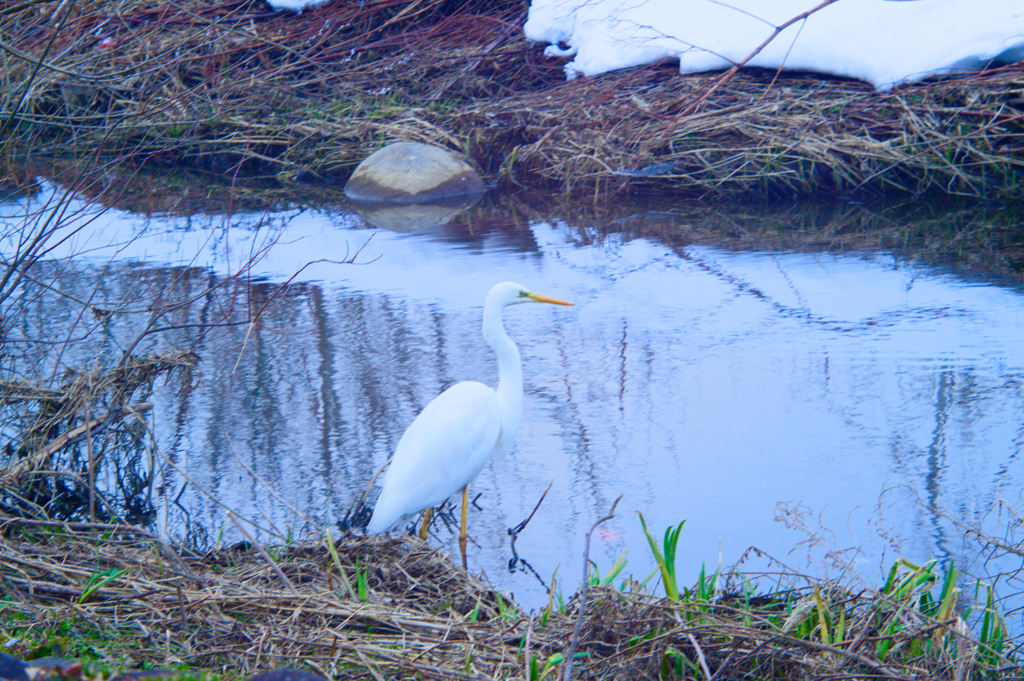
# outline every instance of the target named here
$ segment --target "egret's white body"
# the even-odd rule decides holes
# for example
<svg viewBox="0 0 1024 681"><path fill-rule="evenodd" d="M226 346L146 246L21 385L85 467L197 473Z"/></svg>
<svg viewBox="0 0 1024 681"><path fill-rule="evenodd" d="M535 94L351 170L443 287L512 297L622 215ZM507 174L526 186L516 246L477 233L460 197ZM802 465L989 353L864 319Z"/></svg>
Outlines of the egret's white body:
<svg viewBox="0 0 1024 681"><path fill-rule="evenodd" d="M523 396L523 377L520 353L502 325L502 311L508 305L527 302L544 302L567 305L571 303L533 293L518 284L505 282L494 286L486 297L482 328L484 339L496 354L499 367L499 383L496 390L479 382L469 381L459 383L446 390L427 405L403 434L385 476L382 491L367 528L370 533L384 533L405 517L438 506L473 480L491 457L501 457L509 452L521 419Z"/></svg>

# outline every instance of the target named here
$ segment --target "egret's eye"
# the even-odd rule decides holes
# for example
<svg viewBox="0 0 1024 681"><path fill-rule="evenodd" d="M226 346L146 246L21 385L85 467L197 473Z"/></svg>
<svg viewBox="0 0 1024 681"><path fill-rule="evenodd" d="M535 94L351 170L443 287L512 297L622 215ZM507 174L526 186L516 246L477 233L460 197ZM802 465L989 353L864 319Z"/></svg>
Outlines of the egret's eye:
<svg viewBox="0 0 1024 681"><path fill-rule="evenodd" d="M519 296L521 298L526 298L530 297L530 293L526 291L520 291Z"/></svg>

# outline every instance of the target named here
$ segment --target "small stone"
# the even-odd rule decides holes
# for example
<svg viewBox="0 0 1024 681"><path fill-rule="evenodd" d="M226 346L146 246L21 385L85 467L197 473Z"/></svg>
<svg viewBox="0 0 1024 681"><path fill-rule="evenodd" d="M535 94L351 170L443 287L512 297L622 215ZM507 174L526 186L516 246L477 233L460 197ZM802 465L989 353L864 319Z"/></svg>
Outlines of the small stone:
<svg viewBox="0 0 1024 681"><path fill-rule="evenodd" d="M29 678L26 672L26 665L19 659L5 653L0 652L0 679L7 681L28 681Z"/></svg>
<svg viewBox="0 0 1024 681"><path fill-rule="evenodd" d="M461 156L447 150L420 143L408 142L399 142L387 146L374 153L360 163L343 190L352 201L390 203L412 203L425 202L484 193L484 183L476 172Z"/></svg>
<svg viewBox="0 0 1024 681"><path fill-rule="evenodd" d="M322 676L302 670L290 669L279 669L258 674L252 677L249 681L326 681Z"/></svg>

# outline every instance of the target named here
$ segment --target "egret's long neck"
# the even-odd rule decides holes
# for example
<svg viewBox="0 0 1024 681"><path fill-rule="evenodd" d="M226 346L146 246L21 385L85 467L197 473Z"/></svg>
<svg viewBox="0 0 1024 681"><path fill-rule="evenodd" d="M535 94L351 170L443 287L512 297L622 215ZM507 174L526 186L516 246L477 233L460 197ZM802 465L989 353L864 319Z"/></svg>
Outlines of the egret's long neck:
<svg viewBox="0 0 1024 681"><path fill-rule="evenodd" d="M503 305L488 302L484 309L483 330L484 339L496 354L499 367L499 383L497 389L497 394L502 416L501 450L500 455L507 454L521 419L522 411L523 378L520 354L517 347L505 331L502 321Z"/></svg>

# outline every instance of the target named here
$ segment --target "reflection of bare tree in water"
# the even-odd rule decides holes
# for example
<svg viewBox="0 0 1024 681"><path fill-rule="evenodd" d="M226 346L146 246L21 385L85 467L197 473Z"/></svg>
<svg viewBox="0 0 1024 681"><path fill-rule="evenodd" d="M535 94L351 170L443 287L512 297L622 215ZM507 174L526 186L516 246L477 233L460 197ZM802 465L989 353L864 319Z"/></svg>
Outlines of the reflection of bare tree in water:
<svg viewBox="0 0 1024 681"><path fill-rule="evenodd" d="M952 395L955 378L952 370L946 369L941 371L937 377L938 383L935 396L935 421L931 439L927 447L926 468L924 483L925 503L929 513L933 514L930 520L934 544L941 554L935 557L944 560L951 554L946 544L945 530L937 514L942 488L942 482L946 468L947 446L946 429L955 400Z"/></svg>
<svg viewBox="0 0 1024 681"><path fill-rule="evenodd" d="M969 370L958 371L944 367L934 377L934 422L924 456L922 488L914 491L920 507L928 516L921 522L929 527L938 560L954 560L958 566L973 577L986 580L999 590L1018 594L1024 586L1020 558L1024 556L1024 539L1021 535L1022 505L1019 491L1014 499L1000 497L998 491L1008 486L999 479L1006 476L1013 457L995 468L991 484L981 486L992 491L975 499L960 500L951 508L942 501L947 496L960 444L953 436L954 429L968 432L959 434L961 439L983 434L971 432L973 425L981 423L995 389L1013 388L1013 378L1002 386L988 387L980 383L977 376ZM1018 435L1016 450L1020 450L1022 443Z"/></svg>
<svg viewBox="0 0 1024 681"><path fill-rule="evenodd" d="M950 510L938 504L934 510L937 525L940 520L955 528L954 535L966 545L957 553L970 553L978 557L969 568L971 576L984 580L991 585L1009 608L1005 613L1008 618L1020 612L1024 607L1017 596L1024 588L1024 532L1024 501L1019 494L1014 499L994 499L976 514L965 513L964 509Z"/></svg>
<svg viewBox="0 0 1024 681"><path fill-rule="evenodd" d="M199 377L196 369L209 336L237 333L237 352L222 362L236 364L250 342L258 345L269 330L263 319L290 308L281 304L290 293L289 286L251 282L251 269L274 243L271 237L248 254L246 262L224 277L196 267L140 267L137 262L94 266L64 253L71 241L85 236L106 211L74 199L77 184L68 189L47 195L37 203L9 204L0 224L3 258L0 262L0 425L5 441L0 474L0 507L7 513L45 519L84 519L107 522L148 522L154 519L158 496L175 504L188 483L175 475L175 454L159 450L151 416L157 391L174 395L172 421L185 422L189 394ZM257 218L249 229L266 228L266 222Z"/></svg>

